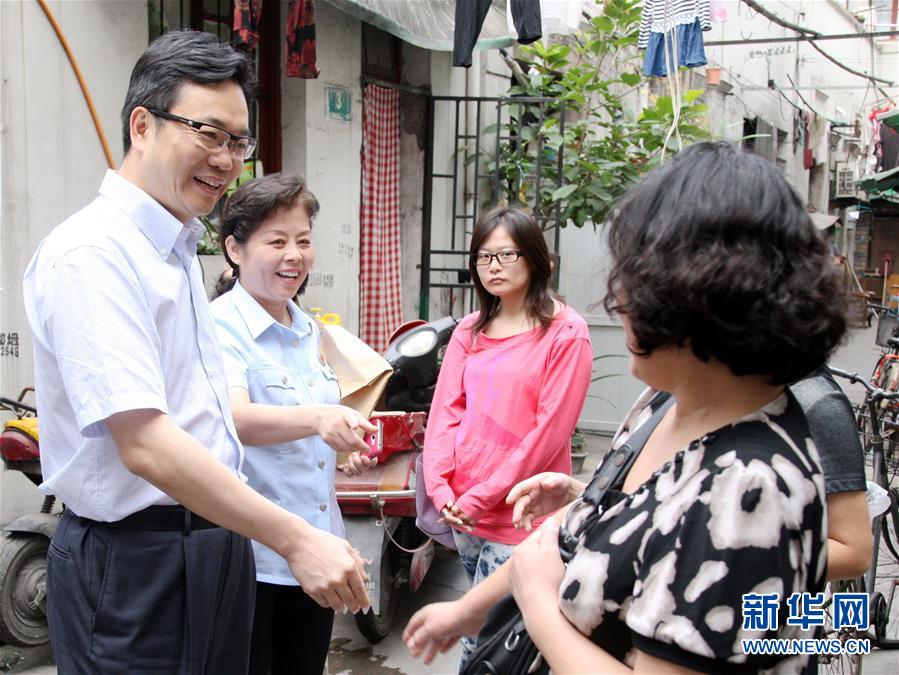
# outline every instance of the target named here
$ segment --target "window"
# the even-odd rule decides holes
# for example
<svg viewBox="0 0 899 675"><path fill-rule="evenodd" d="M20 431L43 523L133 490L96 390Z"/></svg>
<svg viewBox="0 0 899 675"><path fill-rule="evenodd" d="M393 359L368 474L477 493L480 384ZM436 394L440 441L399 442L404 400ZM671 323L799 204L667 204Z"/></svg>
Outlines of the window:
<svg viewBox="0 0 899 675"><path fill-rule="evenodd" d="M743 123L742 145L742 149L747 152L755 152L755 143L757 131L757 118L744 118Z"/></svg>
<svg viewBox="0 0 899 675"><path fill-rule="evenodd" d="M170 30L191 29L211 32L224 41L230 40L233 11L233 0L148 0L148 24L150 41Z"/></svg>

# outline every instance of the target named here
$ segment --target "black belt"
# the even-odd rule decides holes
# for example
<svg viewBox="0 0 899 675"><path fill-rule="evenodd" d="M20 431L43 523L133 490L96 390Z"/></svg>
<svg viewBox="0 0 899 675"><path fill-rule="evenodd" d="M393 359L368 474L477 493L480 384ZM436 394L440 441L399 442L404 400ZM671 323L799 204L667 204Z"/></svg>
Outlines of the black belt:
<svg viewBox="0 0 899 675"><path fill-rule="evenodd" d="M108 522L95 521L83 518L81 519L92 525L114 529L120 529L140 531L181 531L186 535L189 531L216 528L220 526L190 511L181 505L161 505L148 507L132 514L118 521Z"/></svg>

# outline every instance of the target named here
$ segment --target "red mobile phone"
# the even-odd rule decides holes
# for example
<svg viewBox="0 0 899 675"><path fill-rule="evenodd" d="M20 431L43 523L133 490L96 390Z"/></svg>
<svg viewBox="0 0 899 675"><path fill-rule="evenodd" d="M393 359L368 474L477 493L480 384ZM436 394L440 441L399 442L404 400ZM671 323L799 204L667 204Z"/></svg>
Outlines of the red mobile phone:
<svg viewBox="0 0 899 675"><path fill-rule="evenodd" d="M376 427L376 431L371 433L366 433L363 438L369 449L363 453L366 456L376 458L382 454L383 448L383 425L380 419L370 420Z"/></svg>

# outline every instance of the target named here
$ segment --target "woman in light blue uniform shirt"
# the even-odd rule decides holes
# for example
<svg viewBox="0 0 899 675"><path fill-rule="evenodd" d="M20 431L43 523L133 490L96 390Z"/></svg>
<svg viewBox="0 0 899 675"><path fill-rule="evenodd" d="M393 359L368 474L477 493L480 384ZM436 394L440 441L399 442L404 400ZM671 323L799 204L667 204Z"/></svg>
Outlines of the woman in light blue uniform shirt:
<svg viewBox="0 0 899 675"><path fill-rule="evenodd" d="M293 300L304 288L316 256L312 240L312 221L320 206L300 175L272 174L239 187L227 202L222 214L220 241L237 283L211 304L223 351L233 416L240 440L247 446L244 470L253 489L321 529L343 537L344 529L335 494L336 451L352 451L346 472L361 472L374 462L358 453L367 449L356 430L374 431L374 427L355 410L339 405L340 393L336 377L320 356L320 333L315 321L300 310ZM333 621L333 610L324 607L326 598L309 597L298 587L284 560L270 549L254 542L257 592L250 660L250 674L321 673L326 659Z"/></svg>

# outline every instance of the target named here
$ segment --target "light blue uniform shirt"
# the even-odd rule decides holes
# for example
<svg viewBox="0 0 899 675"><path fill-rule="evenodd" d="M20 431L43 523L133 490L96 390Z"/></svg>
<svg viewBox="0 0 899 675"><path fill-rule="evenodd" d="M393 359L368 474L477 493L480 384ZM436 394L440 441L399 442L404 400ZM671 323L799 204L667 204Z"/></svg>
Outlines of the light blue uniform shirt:
<svg viewBox="0 0 899 675"><path fill-rule="evenodd" d="M293 324L289 329L274 318L237 282L233 289L210 303L224 354L225 371L229 388L247 388L252 403L275 405L333 404L340 402L340 392L335 375L320 359L320 332L314 320L306 315L292 302L287 303ZM267 498L320 529L343 537L344 528L335 493L336 454L318 435L295 441L267 446L246 446L243 468L251 486ZM253 541L258 581L284 585L298 585L284 559L268 548Z"/></svg>
<svg viewBox="0 0 899 675"><path fill-rule="evenodd" d="M221 354L196 255L196 244L204 228L196 219L183 225L159 203L115 171L107 171L96 199L55 228L40 244L24 275L24 304L33 339L44 493L57 495L76 515L100 521L115 521L152 505L175 504L174 500L124 466L104 421L115 413L150 408L167 414L176 425L194 437L234 473L239 475L243 454L232 420Z"/></svg>

